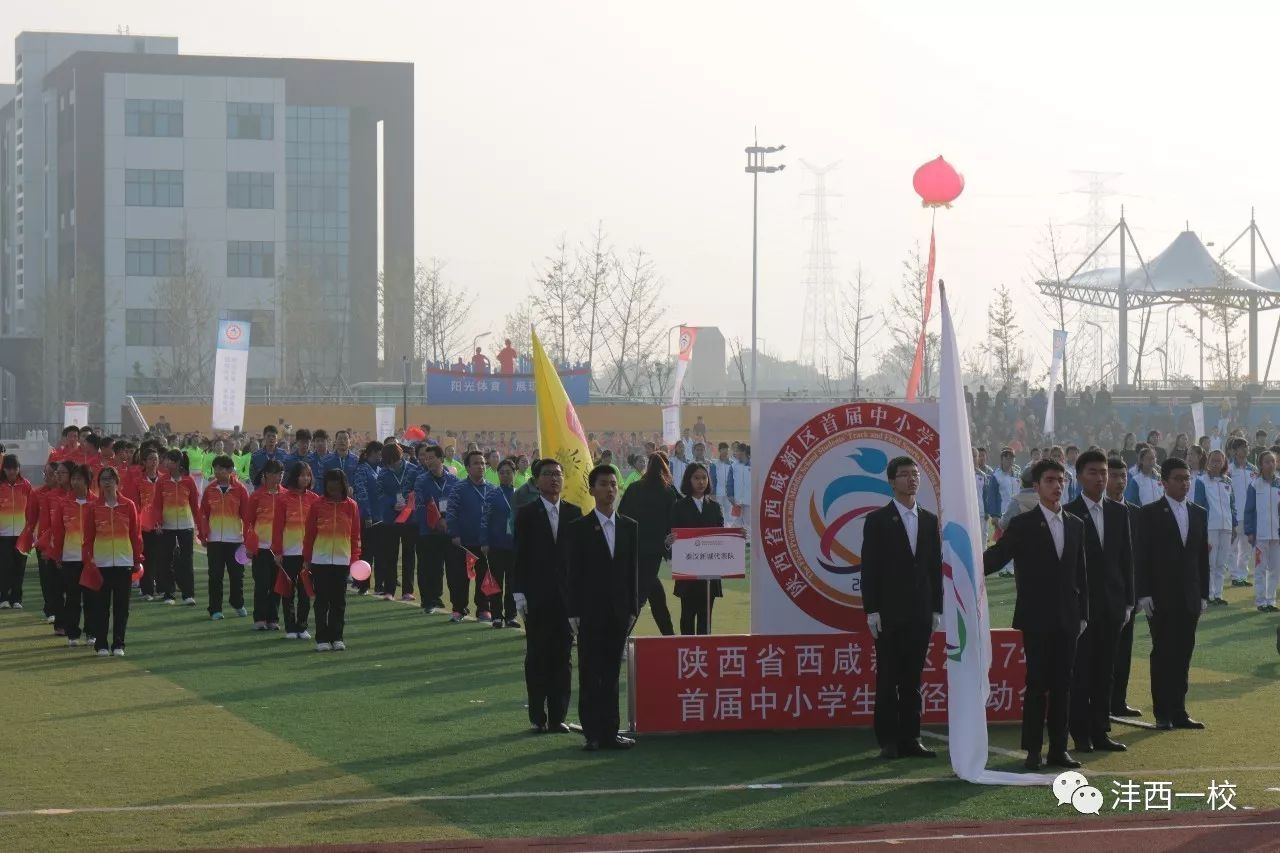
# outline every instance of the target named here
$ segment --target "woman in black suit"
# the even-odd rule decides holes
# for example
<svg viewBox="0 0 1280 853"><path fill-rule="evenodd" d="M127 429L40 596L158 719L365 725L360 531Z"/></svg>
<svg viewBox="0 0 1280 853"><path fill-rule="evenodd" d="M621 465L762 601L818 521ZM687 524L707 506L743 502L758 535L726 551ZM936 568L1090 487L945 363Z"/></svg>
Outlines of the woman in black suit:
<svg viewBox="0 0 1280 853"><path fill-rule="evenodd" d="M722 508L709 494L710 480L707 470L701 463L691 462L685 469L681 489L684 496L671 507L670 528L719 528L724 526ZM714 598L722 597L722 582L719 578L710 580L676 580L673 594L681 600L680 627L682 635L709 635L709 624ZM673 533L665 537L668 550L675 538Z"/></svg>
<svg viewBox="0 0 1280 853"><path fill-rule="evenodd" d="M631 484L623 494L617 513L637 521L639 534L639 586L640 608L647 600L654 620L662 635L667 636L675 634L664 591L658 577L661 562L669 547L666 542L670 528L671 509L679 497L672 486L670 472L665 453L655 452L649 456L644 474L641 479Z"/></svg>

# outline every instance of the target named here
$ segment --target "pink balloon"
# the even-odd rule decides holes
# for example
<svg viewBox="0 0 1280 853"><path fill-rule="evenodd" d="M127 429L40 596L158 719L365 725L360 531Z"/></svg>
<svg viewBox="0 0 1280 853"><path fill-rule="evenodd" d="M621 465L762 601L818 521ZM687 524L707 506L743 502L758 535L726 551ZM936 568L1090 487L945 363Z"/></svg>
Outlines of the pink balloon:
<svg viewBox="0 0 1280 853"><path fill-rule="evenodd" d="M250 560L248 553L244 545L240 545L237 549L234 556L236 561L241 565L247 564Z"/></svg>
<svg viewBox="0 0 1280 853"><path fill-rule="evenodd" d="M359 560L350 565L350 574L353 579L360 582L368 580L371 575L371 568L369 563L363 560Z"/></svg>

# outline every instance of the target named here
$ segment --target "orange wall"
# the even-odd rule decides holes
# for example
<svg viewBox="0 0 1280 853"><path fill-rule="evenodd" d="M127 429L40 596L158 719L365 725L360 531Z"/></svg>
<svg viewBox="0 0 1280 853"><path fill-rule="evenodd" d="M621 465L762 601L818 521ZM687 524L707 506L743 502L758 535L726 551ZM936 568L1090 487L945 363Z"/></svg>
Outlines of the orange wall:
<svg viewBox="0 0 1280 853"><path fill-rule="evenodd" d="M532 436L536 430L533 406L409 406L410 424L430 423L434 435L447 431L516 431ZM281 418L293 427L324 428L330 431L347 428L362 432L374 430L374 406L370 405L250 405L246 407L246 428L255 432ZM583 405L576 410L587 432L626 432L657 433L661 431L661 407L654 405ZM684 406L682 412L683 427L691 428L699 414L705 419L709 438L718 441L749 441L749 409L744 406ZM175 430L181 432L197 431L209 433L210 409L209 405L184 404L180 405L145 405L140 408L149 424L163 414ZM397 407L396 424L401 422L401 408Z"/></svg>

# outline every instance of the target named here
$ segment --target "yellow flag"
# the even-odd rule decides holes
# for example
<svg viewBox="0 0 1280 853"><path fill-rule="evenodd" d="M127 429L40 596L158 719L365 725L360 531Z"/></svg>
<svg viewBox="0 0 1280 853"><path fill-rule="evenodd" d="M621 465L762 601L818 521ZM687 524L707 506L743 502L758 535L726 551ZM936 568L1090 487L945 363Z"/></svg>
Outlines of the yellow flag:
<svg viewBox="0 0 1280 853"><path fill-rule="evenodd" d="M532 338L532 354L539 452L542 458L553 458L560 462L564 475L562 498L580 507L584 513L590 512L595 505L588 486L588 476L593 463L585 433L555 367L546 354L535 332L531 332Z"/></svg>

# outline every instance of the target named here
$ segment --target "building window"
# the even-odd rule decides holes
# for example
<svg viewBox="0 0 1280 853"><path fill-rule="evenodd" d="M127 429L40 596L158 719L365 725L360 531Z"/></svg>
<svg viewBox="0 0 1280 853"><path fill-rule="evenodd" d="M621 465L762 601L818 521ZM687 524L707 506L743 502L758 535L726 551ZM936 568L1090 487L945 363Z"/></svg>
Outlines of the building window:
<svg viewBox="0 0 1280 853"><path fill-rule="evenodd" d="M227 102L227 139L249 139L270 140L274 138L274 104L268 103Z"/></svg>
<svg viewBox="0 0 1280 853"><path fill-rule="evenodd" d="M125 204L131 206L183 207L183 172L179 170L125 169Z"/></svg>
<svg viewBox="0 0 1280 853"><path fill-rule="evenodd" d="M125 131L127 136L158 137L183 137L183 106L181 100L137 99L127 99L125 103Z"/></svg>
<svg viewBox="0 0 1280 853"><path fill-rule="evenodd" d="M269 241L227 241L227 277L273 278L275 274L274 263L274 243Z"/></svg>
<svg viewBox="0 0 1280 853"><path fill-rule="evenodd" d="M227 207L246 209L274 209L274 172L227 172Z"/></svg>
<svg viewBox="0 0 1280 853"><path fill-rule="evenodd" d="M250 348L269 348L275 346L275 322L274 311L268 310L233 309L226 311L225 319L250 324Z"/></svg>
<svg viewBox="0 0 1280 853"><path fill-rule="evenodd" d="M164 321L164 311L156 309L126 309L126 328L125 333L127 346L172 346L168 325Z"/></svg>
<svg viewBox="0 0 1280 853"><path fill-rule="evenodd" d="M167 277L181 275L185 270L183 240L149 239L126 239L126 276L144 276Z"/></svg>

